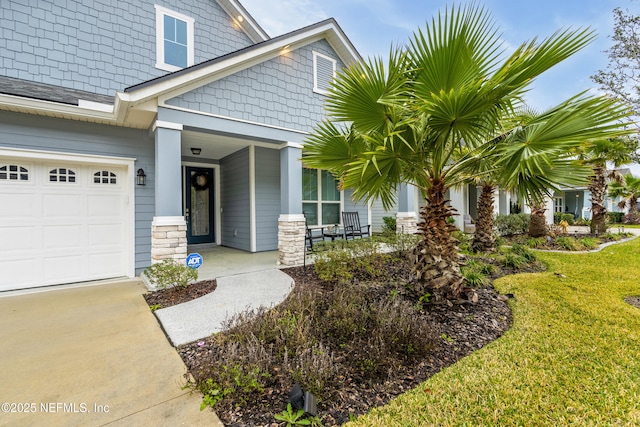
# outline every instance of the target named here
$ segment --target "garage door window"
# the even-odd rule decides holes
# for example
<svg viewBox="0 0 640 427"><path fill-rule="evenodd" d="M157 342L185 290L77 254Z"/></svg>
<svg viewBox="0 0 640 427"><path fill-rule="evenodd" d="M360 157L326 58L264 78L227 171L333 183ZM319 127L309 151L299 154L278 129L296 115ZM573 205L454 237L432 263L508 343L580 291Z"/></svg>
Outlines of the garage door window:
<svg viewBox="0 0 640 427"><path fill-rule="evenodd" d="M50 170L49 175L49 182L72 183L76 183L76 174L74 171L67 168L59 168Z"/></svg>
<svg viewBox="0 0 640 427"><path fill-rule="evenodd" d="M109 171L103 170L105 171L99 171L94 173L94 184L113 184L113 185L117 184L117 177L116 173Z"/></svg>
<svg viewBox="0 0 640 427"><path fill-rule="evenodd" d="M0 167L0 180L19 181L29 181L29 174L28 169L22 166L18 165L4 165Z"/></svg>

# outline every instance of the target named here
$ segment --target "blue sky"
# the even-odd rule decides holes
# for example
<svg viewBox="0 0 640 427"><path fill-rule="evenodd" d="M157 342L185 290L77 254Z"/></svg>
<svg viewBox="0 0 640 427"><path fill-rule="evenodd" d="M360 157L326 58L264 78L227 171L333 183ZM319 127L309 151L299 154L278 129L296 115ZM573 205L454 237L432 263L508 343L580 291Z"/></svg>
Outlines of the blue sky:
<svg viewBox="0 0 640 427"><path fill-rule="evenodd" d="M632 0L540 0L531 1L510 0L487 0L475 2L485 7L494 19L504 42L507 50L535 37L542 39L563 28L591 27L599 36L592 44L537 79L527 96L527 103L539 110L548 108L584 90L598 90L589 77L607 65L607 56L603 51L612 45L613 16L612 11L617 6L637 11L640 7L639 2ZM391 44L404 44L418 28L424 28L427 22L441 10L451 6L452 2L436 0L239 0L270 36L277 36L330 17L335 18L362 56L367 57L376 55L386 57Z"/></svg>

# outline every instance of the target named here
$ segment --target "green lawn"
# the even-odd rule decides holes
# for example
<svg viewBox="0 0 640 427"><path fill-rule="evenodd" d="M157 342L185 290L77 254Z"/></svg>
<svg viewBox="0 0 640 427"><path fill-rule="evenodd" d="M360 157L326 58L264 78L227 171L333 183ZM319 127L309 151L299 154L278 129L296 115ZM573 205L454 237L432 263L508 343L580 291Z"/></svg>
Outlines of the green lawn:
<svg viewBox="0 0 640 427"><path fill-rule="evenodd" d="M584 254L539 253L539 258L549 265L549 272L505 277L496 281L495 286L502 293L513 293L514 325L503 337L441 372L411 391L347 425L352 426L494 426L640 426L640 310L624 302L624 296L640 295L640 238L626 243L611 246L598 253Z"/></svg>

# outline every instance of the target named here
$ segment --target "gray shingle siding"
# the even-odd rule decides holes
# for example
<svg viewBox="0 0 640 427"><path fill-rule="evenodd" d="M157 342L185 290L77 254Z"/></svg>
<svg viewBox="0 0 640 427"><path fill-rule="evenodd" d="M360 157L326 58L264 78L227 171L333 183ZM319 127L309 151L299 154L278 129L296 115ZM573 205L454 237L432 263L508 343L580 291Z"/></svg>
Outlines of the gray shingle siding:
<svg viewBox="0 0 640 427"><path fill-rule="evenodd" d="M240 30L235 28L226 12L213 0L128 0L95 0L89 3L82 0L67 0L63 2L52 0L1 0L0 5L0 68L0 75L67 87L106 95L110 95L129 86L166 74L166 72L155 68L156 52L155 4L194 18L195 64L251 45L251 40Z"/></svg>
<svg viewBox="0 0 640 427"><path fill-rule="evenodd" d="M256 147L255 152L255 162L256 166L255 177L256 208L256 251L276 250L278 246L278 219L280 212L280 154L279 150Z"/></svg>
<svg viewBox="0 0 640 427"><path fill-rule="evenodd" d="M221 170L222 236L222 245L250 252L250 197L249 174L249 149L245 148L220 160Z"/></svg>
<svg viewBox="0 0 640 427"><path fill-rule="evenodd" d="M313 92L313 50L338 60L338 69L343 66L337 55L324 39L289 53L259 64L170 100L166 104L188 109L298 130L310 131L315 124L324 118L324 108L325 96Z"/></svg>
<svg viewBox="0 0 640 427"><path fill-rule="evenodd" d="M136 212L135 217L135 266L137 275L150 264L151 226L155 203L154 190L154 142L146 131L120 128L110 126L77 122L72 126L65 120L39 117L8 112L0 112L0 146L4 147L119 157L135 158L135 170L142 167L148 176L145 187L136 186L135 191Z"/></svg>

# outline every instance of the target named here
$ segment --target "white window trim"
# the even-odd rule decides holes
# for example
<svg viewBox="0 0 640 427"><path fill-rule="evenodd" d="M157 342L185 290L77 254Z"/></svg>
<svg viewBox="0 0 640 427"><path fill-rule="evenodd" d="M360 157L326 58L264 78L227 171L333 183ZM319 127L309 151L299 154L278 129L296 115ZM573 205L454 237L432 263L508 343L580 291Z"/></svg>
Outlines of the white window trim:
<svg viewBox="0 0 640 427"><path fill-rule="evenodd" d="M168 64L165 63L164 47L164 16L167 15L186 22L187 24L187 66L190 66L194 64L194 25L195 19L155 4L156 16L156 62L155 67L162 70L172 72L180 70L183 68Z"/></svg>
<svg viewBox="0 0 640 427"><path fill-rule="evenodd" d="M333 76L335 79L336 71L336 66L337 62L335 59L315 51L313 51L313 71L314 85L313 92L318 93L326 96L329 92L326 90L318 87L318 77L317 62L318 56L329 61L333 63Z"/></svg>

